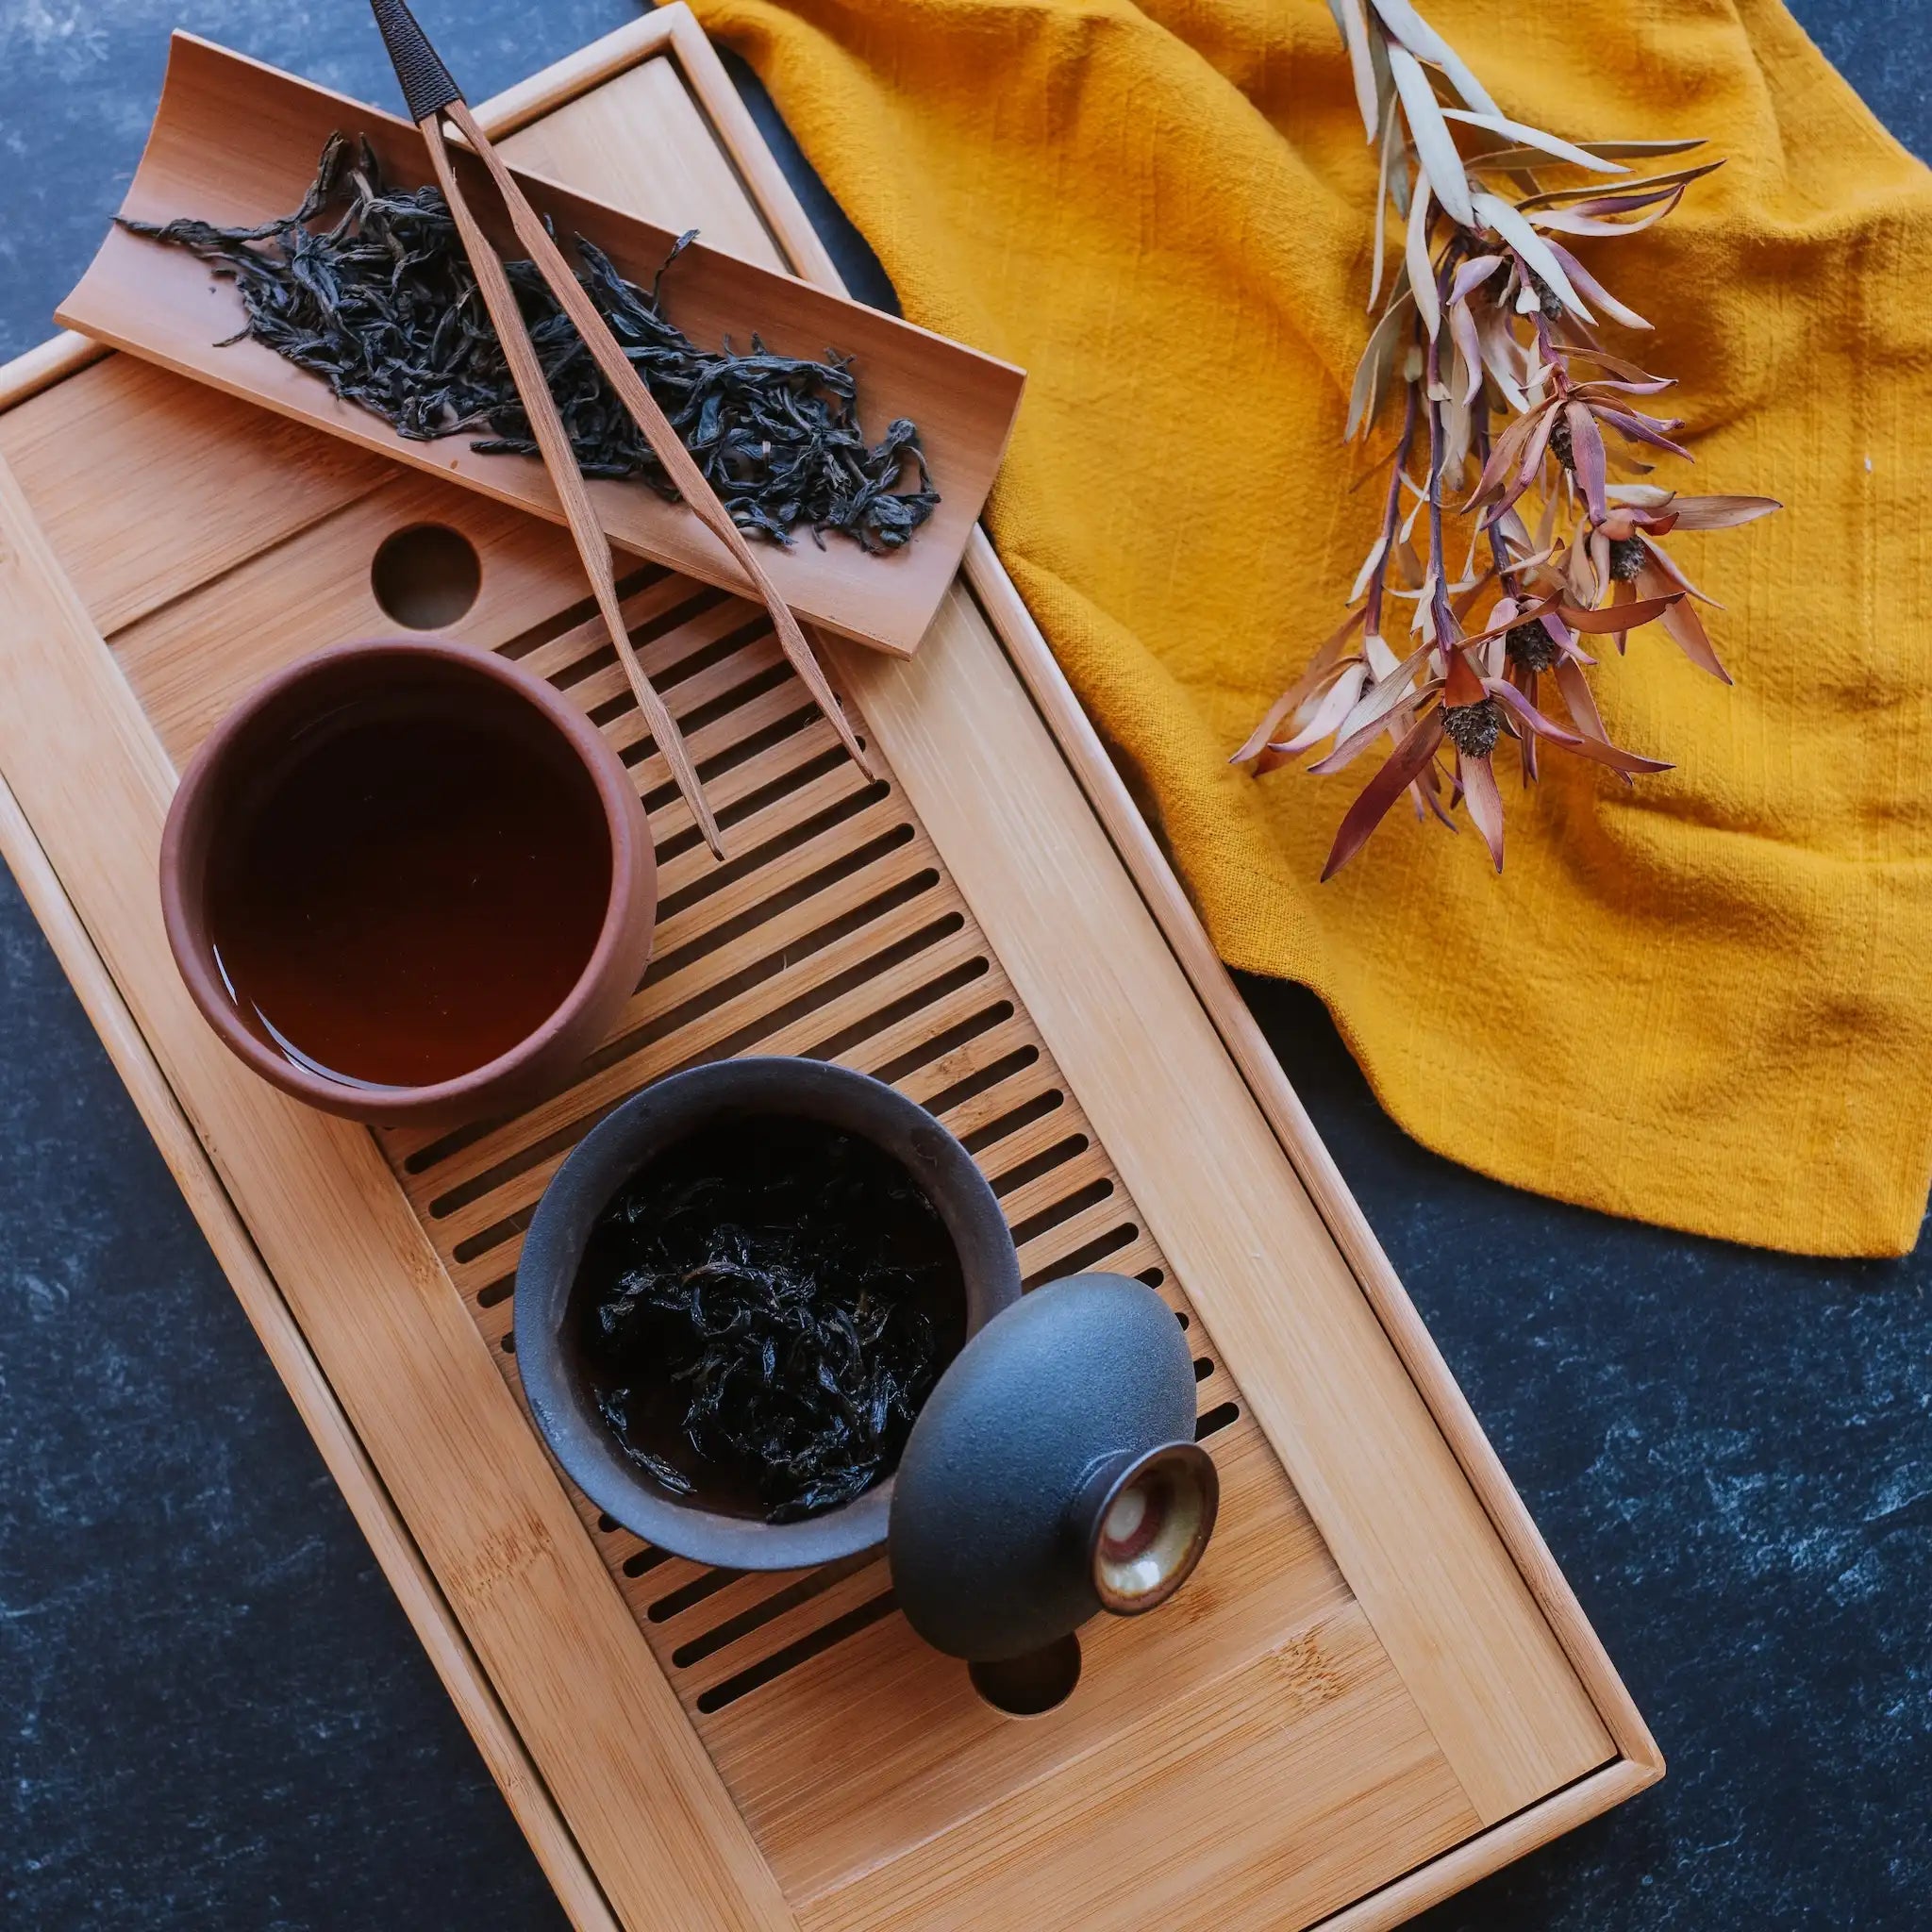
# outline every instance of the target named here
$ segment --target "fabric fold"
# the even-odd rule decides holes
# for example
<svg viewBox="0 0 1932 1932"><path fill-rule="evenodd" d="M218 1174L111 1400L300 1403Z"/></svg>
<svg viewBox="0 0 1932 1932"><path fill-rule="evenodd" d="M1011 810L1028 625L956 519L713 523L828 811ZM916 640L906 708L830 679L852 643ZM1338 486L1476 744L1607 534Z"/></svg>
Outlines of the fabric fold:
<svg viewBox="0 0 1932 1932"><path fill-rule="evenodd" d="M1367 774L1247 775L1225 760L1338 619L1375 521L1377 459L1341 444L1348 384L1363 341L1374 179L1338 34L1320 0L693 0L708 29L753 61L814 167L877 253L909 318L1025 366L1030 387L988 520L991 536L1084 702L1144 782L1218 948L1233 966L1306 982L1324 999L1391 1115L1427 1146L1516 1186L1702 1234L1819 1254L1896 1255L1917 1241L1932 1154L1932 630L1923 430L1932 389L1932 175L1888 136L1775 0L1634 0L1581 11L1510 0L1442 0L1423 9L1510 113L1574 140L1705 135L1727 164L1646 235L1577 246L1589 268L1657 326L1606 337L1670 375L1697 460L1658 474L1685 491L1771 493L1789 508L1743 530L1673 538L1672 550L1724 608L1710 620L1733 689L1695 672L1654 628L1596 681L1615 741L1675 767L1631 789L1580 760L1546 759L1543 784L1523 793L1505 759L1508 868L1495 879L1474 835L1454 840L1398 812L1344 874L1317 884L1334 829Z"/></svg>

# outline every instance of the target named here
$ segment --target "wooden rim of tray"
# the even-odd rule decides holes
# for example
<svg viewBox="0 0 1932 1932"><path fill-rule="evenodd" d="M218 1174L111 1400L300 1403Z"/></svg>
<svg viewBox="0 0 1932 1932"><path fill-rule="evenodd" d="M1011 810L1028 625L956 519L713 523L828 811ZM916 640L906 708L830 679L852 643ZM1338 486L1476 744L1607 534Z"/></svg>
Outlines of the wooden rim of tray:
<svg viewBox="0 0 1932 1932"><path fill-rule="evenodd" d="M1322 1923L1360 1932L1394 1924L1643 1788L1663 1773L1660 1754L1472 1412L983 532L967 544L964 580L1614 1744L1617 1757L1456 1846ZM579 1924L613 1927L619 1921L400 1509L379 1474L15 794L0 776L0 845L566 1908ZM719 61L685 6L672 5L604 38L480 109L494 137L525 125L640 61L669 53L798 275L837 289L836 270ZM108 352L80 337L61 336L0 369L0 410L51 387ZM0 511L25 510L0 466Z"/></svg>

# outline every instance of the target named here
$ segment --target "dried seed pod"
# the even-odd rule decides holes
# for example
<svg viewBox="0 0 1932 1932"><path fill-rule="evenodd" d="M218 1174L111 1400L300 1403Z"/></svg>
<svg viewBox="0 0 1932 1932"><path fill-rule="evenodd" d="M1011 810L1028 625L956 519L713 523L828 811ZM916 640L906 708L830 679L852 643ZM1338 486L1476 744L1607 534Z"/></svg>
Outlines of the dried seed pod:
<svg viewBox="0 0 1932 1932"><path fill-rule="evenodd" d="M1525 670L1540 673L1553 667L1558 656L1557 646L1546 627L1540 621L1513 625L1506 634L1506 650L1510 660Z"/></svg>
<svg viewBox="0 0 1932 1932"><path fill-rule="evenodd" d="M1647 558L1646 547L1641 538L1634 537L1612 539L1609 547L1609 573L1613 581L1631 582L1641 575Z"/></svg>
<svg viewBox="0 0 1932 1932"><path fill-rule="evenodd" d="M1493 750L1503 727L1503 711L1495 699L1486 696L1474 703L1445 707L1442 715L1443 729L1459 753L1466 758L1486 758Z"/></svg>

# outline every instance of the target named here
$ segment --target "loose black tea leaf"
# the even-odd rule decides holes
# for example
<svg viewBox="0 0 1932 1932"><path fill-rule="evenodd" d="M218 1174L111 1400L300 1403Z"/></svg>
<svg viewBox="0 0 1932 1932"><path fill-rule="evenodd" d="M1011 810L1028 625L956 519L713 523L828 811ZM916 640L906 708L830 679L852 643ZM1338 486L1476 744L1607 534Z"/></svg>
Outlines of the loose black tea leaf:
<svg viewBox="0 0 1932 1932"><path fill-rule="evenodd" d="M914 1417L964 1337L964 1297L957 1254L934 1207L895 1160L869 1142L809 1121L783 1117L708 1130L675 1146L627 1184L594 1225L580 1274L584 1359L603 1414L627 1456L670 1491L715 1508L784 1523L856 1498L894 1468Z"/></svg>
<svg viewBox="0 0 1932 1932"><path fill-rule="evenodd" d="M253 336L415 441L479 429L478 452L536 454L533 439L456 227L438 189L389 189L369 143L333 135L300 208L254 228L222 228L188 217L162 224L124 221L132 232L191 250L238 287L247 322L230 341ZM748 354L702 350L664 317L660 299L665 275L696 231L680 238L647 292L625 279L593 242L576 237L583 285L738 525L783 545L801 524L820 541L832 529L875 553L902 547L937 507L915 425L895 419L875 446L862 434L851 363L832 351L820 362L772 354L755 334ZM589 476L641 478L673 502L677 492L530 261L505 264L580 466Z"/></svg>

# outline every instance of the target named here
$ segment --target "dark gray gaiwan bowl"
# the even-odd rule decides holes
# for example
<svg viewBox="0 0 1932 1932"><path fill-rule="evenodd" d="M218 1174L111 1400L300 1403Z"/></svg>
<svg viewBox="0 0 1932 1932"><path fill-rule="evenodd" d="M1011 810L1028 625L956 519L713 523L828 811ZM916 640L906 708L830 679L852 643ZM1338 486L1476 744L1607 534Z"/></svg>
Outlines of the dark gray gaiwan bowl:
<svg viewBox="0 0 1932 1932"><path fill-rule="evenodd" d="M670 1493L625 1456L601 1416L584 1369L579 1338L578 1274L593 1224L619 1191L654 1158L700 1130L742 1122L751 1132L761 1116L814 1120L868 1141L894 1159L929 1198L954 1245L960 1265L968 1338L1021 1295L1017 1256L994 1195L965 1149L922 1108L879 1081L824 1062L774 1057L735 1059L702 1066L661 1081L617 1108L575 1148L545 1191L523 1247L514 1297L516 1360L535 1421L559 1463L597 1507L654 1545L696 1562L740 1570L786 1570L821 1564L878 1546L886 1541L895 1478L891 1475L851 1502L803 1520L774 1524L712 1510Z"/></svg>

